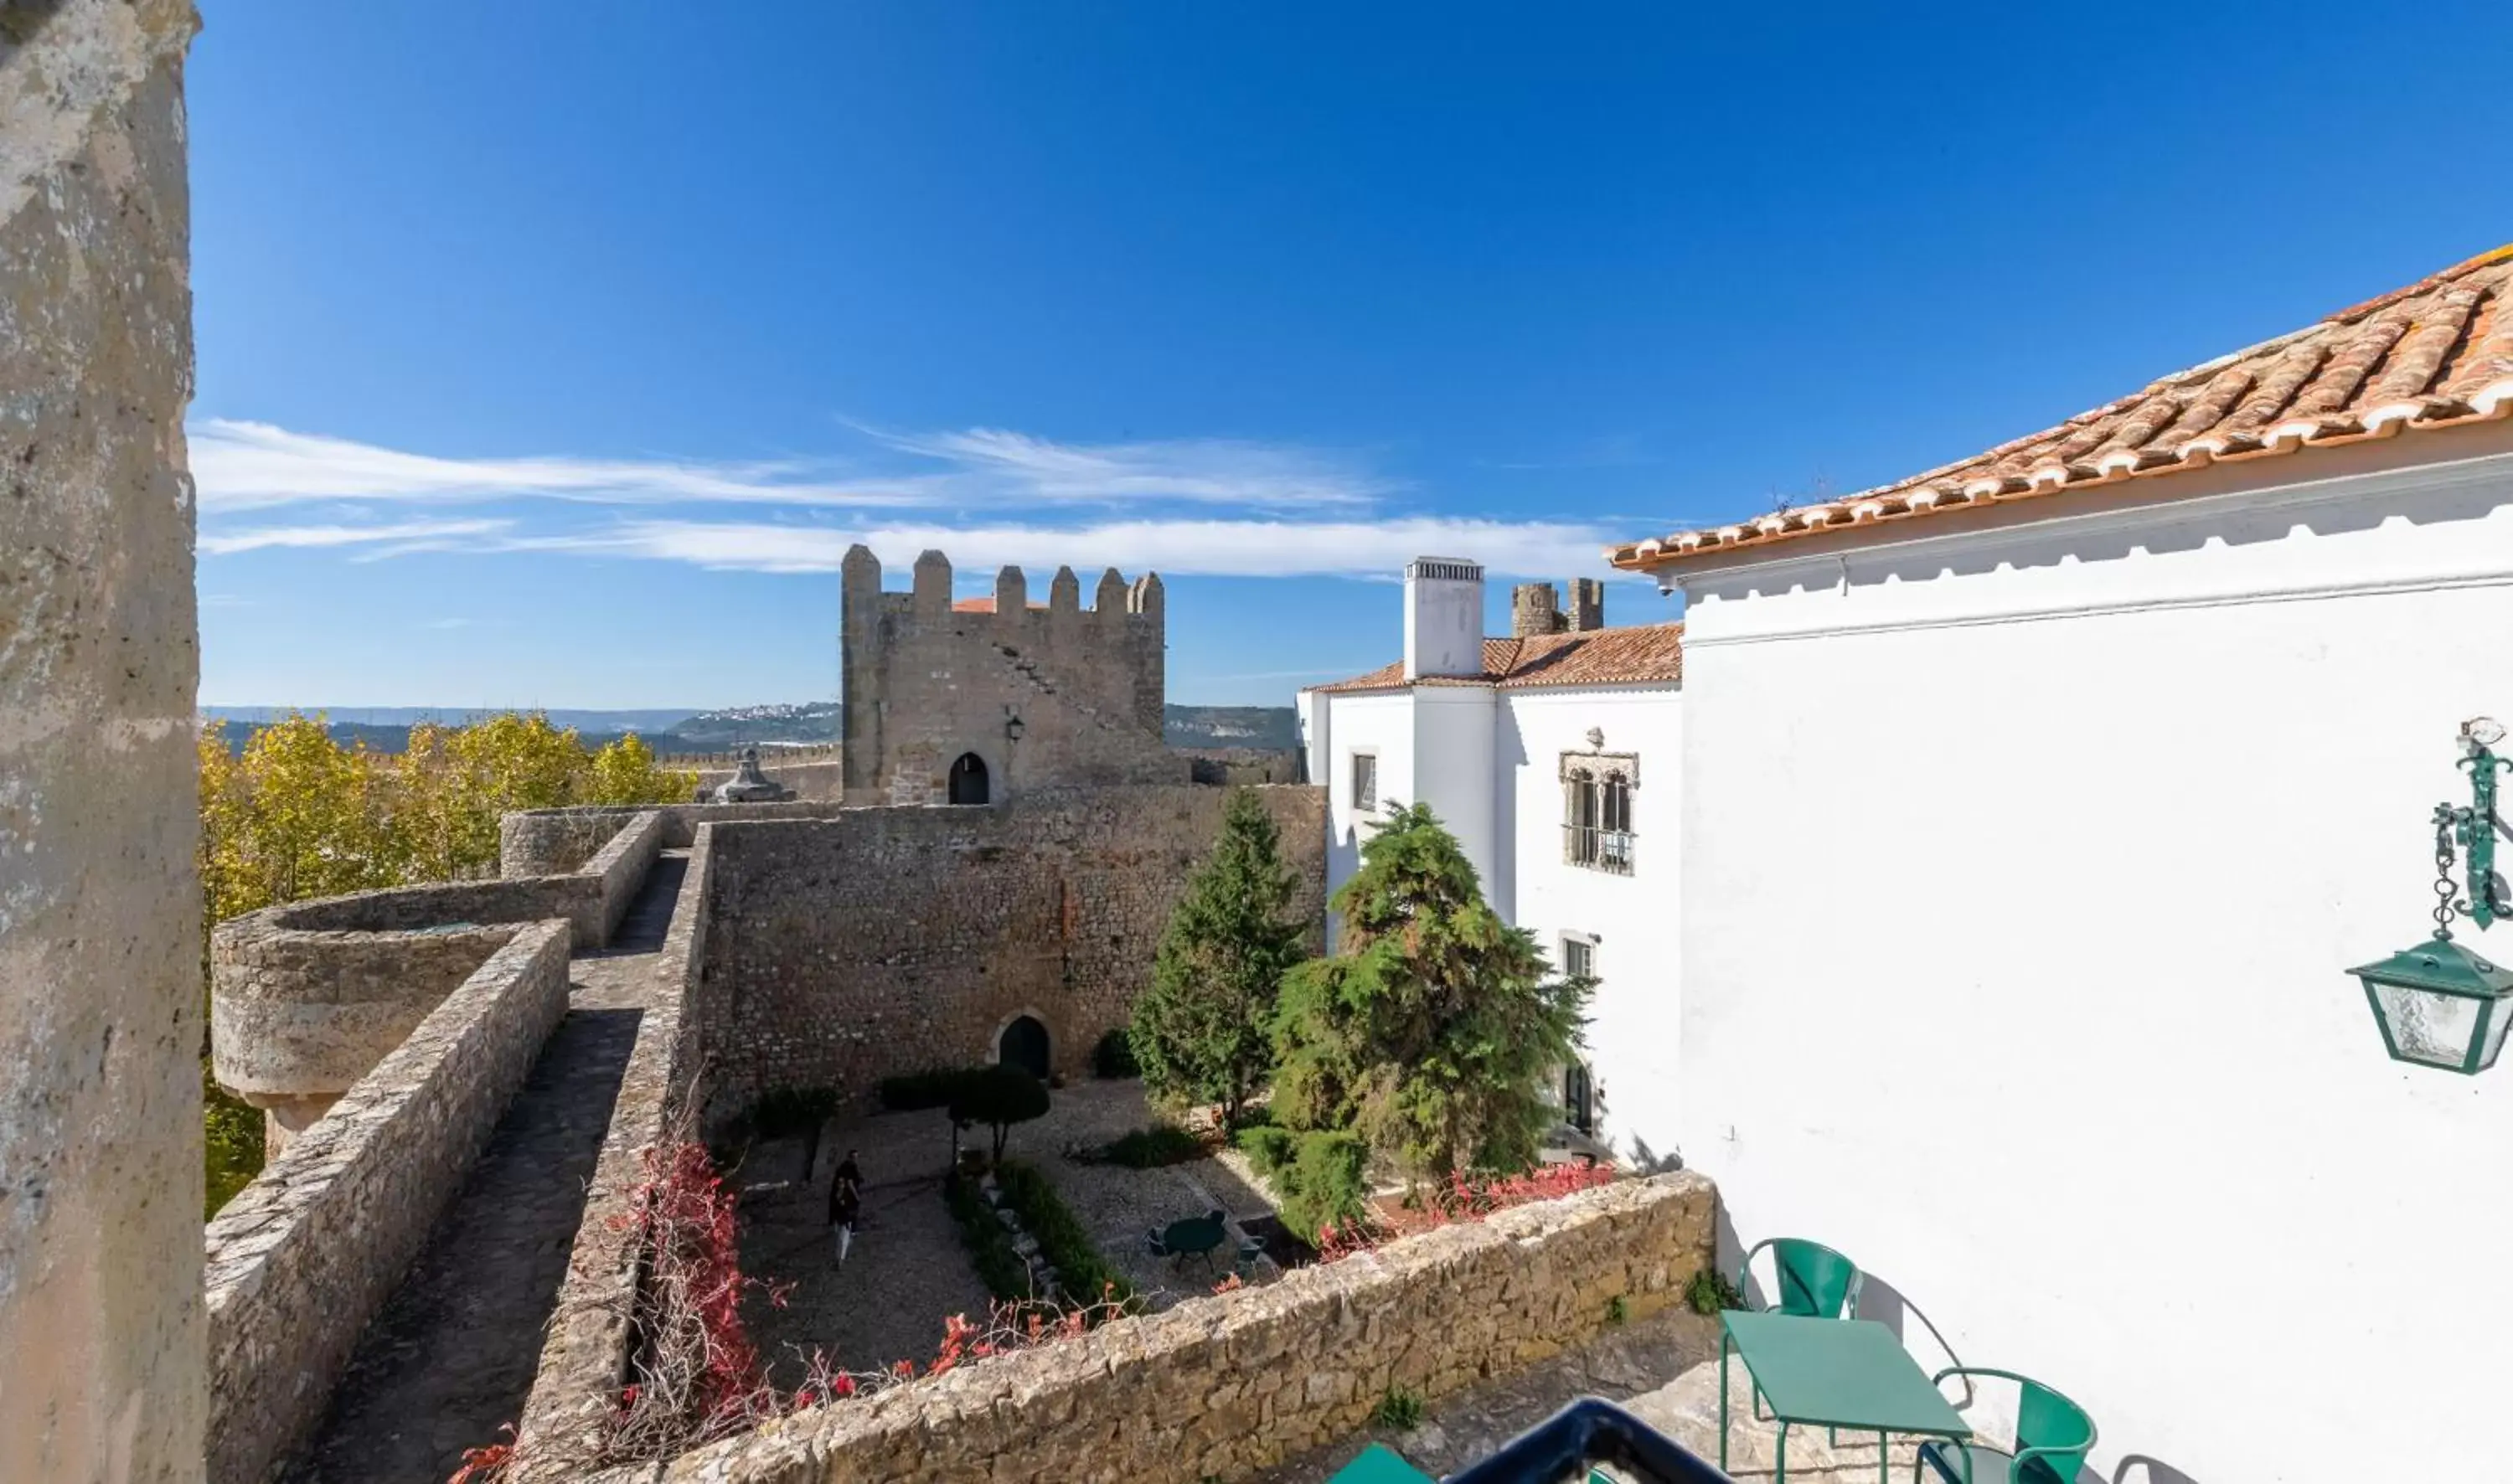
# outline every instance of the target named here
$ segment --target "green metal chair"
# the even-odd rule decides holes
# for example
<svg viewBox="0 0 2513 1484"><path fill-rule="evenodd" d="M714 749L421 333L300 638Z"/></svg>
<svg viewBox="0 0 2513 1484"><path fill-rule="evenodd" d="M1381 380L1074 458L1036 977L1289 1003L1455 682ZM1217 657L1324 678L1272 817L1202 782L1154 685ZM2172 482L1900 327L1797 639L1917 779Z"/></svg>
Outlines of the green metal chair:
<svg viewBox="0 0 2513 1484"><path fill-rule="evenodd" d="M1373 1443L1350 1463L1333 1476L1328 1484L1437 1484L1433 1477L1415 1468L1384 1444Z"/></svg>
<svg viewBox="0 0 2513 1484"><path fill-rule="evenodd" d="M1940 1372L1932 1380L1939 1386L1952 1377L1967 1378L1967 1406L1971 1401L1969 1378L1987 1377L2014 1383L2019 1387L2013 1451L1980 1441L1931 1440L1918 1447L1913 1478L1921 1481L1923 1465L1933 1469L1942 1484L2075 1484L2097 1436L2095 1425L2083 1408L2049 1386L2016 1373L1995 1369L1957 1366Z"/></svg>
<svg viewBox="0 0 2513 1484"><path fill-rule="evenodd" d="M1774 1308L1783 1314L1829 1318L1855 1317L1864 1275L1848 1256L1820 1243L1801 1238L1768 1238L1749 1250L1739 1268L1735 1287L1745 1290L1754 1257L1768 1248L1774 1254L1778 1301Z"/></svg>

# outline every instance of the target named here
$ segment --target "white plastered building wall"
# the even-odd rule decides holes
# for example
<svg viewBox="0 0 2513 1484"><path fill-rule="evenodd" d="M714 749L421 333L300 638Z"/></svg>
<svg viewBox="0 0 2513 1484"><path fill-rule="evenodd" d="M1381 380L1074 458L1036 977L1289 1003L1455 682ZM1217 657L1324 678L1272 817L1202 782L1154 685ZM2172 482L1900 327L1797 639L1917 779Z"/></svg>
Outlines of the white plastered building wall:
<svg viewBox="0 0 2513 1484"><path fill-rule="evenodd" d="M1684 1159L1718 1182L1735 1241L1809 1235L1846 1250L1872 1273L1866 1306L1925 1356L2012 1368L2050 1382L2095 1414L2104 1478L2229 1484L2495 1476L2505 1465L2491 1425L2513 1368L2513 1297L2488 1242L2513 1230L2513 1065L2471 1078L2391 1063L2349 968L2412 944L2430 929L2433 804L2466 797L2453 733L2474 713L2513 717L2513 436L2500 424L2256 461L1731 556L1687 569L1681 1057L1675 1078ZM2459 934L2513 957L2513 924Z"/></svg>
<svg viewBox="0 0 2513 1484"><path fill-rule="evenodd" d="M1679 809L1682 691L1672 683L1518 687L1400 682L1380 690L1301 692L1299 708L1309 776L1329 786L1329 894L1357 870L1360 846L1391 803L1426 802L1455 835L1503 920L1529 928L1559 966L1566 935L1591 944L1600 980L1585 1041L1602 1121L1597 1134L1622 1156L1662 1163L1676 1143L1677 956L1674 948L1681 862L1676 837ZM1563 755L1591 755L1590 729L1604 733L1603 751L1636 758L1641 784L1633 799L1638 853L1632 875L1619 876L1572 864L1565 858ZM1353 761L1371 758L1377 809L1356 808ZM1454 635L1461 618L1413 628Z"/></svg>
<svg viewBox="0 0 2513 1484"><path fill-rule="evenodd" d="M1559 964L1566 936L1589 942L1599 982L1584 1038L1599 1108L1598 1137L1621 1157L1651 1166L1666 1161L1679 1138L1676 1100L1680 1016L1677 975L1682 856L1679 847L1683 693L1673 684L1503 689L1496 757L1500 837L1508 845L1494 900L1508 921L1531 930ZM1632 797L1633 869L1627 877L1573 864L1565 859L1563 758L1600 753L1631 757L1636 775ZM1603 734L1601 748L1587 740L1591 728Z"/></svg>

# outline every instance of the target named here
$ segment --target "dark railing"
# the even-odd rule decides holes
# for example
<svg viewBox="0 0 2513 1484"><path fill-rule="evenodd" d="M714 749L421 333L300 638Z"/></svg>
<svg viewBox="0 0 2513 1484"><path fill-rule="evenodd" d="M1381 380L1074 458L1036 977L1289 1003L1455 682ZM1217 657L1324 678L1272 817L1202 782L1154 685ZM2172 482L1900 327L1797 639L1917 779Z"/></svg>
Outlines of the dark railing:
<svg viewBox="0 0 2513 1484"><path fill-rule="evenodd" d="M1566 823L1563 827L1566 863L1616 875L1632 875L1636 837L1630 832Z"/></svg>
<svg viewBox="0 0 2513 1484"><path fill-rule="evenodd" d="M1734 1484L1730 1476L1620 1408L1600 1398L1588 1397L1575 1401L1484 1460L1447 1476L1445 1484L1578 1484L1591 1464L1607 1464L1650 1484Z"/></svg>

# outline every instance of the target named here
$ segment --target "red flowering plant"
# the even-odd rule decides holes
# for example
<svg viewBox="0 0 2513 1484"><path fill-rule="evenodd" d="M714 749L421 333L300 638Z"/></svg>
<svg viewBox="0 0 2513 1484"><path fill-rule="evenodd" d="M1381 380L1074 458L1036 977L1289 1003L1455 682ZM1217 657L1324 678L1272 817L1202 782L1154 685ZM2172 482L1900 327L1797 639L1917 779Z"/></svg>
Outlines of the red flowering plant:
<svg viewBox="0 0 2513 1484"><path fill-rule="evenodd" d="M1506 1208L1559 1198L1611 1183L1618 1174L1613 1166L1603 1163L1547 1164L1519 1175L1475 1179L1454 1172L1446 1185L1434 1187L1408 1204L1373 1206L1363 1218L1324 1226L1316 1245L1322 1263L1331 1263L1392 1240L1465 1221L1476 1221Z"/></svg>

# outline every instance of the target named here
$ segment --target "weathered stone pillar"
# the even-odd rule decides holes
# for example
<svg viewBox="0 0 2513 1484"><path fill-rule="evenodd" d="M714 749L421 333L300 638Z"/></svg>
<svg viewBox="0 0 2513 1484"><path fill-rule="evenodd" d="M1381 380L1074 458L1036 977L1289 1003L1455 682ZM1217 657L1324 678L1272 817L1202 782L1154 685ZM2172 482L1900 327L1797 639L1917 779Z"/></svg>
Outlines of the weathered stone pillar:
<svg viewBox="0 0 2513 1484"><path fill-rule="evenodd" d="M197 21L190 0L25 0L0 7L0 1479L177 1482L204 1477L205 1333L202 1300L201 953L194 717L197 678L192 499L180 428L192 376L182 63Z"/></svg>

